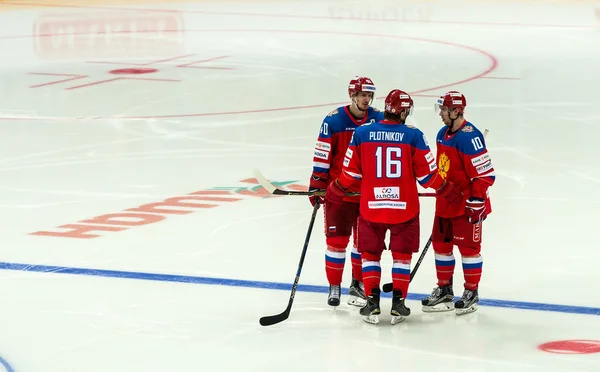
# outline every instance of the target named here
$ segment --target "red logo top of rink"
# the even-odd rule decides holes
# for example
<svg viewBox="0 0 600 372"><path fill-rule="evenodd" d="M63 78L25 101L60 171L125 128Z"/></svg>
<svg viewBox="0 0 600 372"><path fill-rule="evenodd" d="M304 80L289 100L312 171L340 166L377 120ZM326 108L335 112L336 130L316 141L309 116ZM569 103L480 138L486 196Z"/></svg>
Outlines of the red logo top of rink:
<svg viewBox="0 0 600 372"><path fill-rule="evenodd" d="M46 15L38 19L34 26L34 40L36 52L39 58L56 60L78 58L118 57L122 58L147 56L149 52L153 55L178 53L183 50L184 38L184 24L182 16L176 12L163 13L157 12L141 12L108 12L56 15Z"/></svg>

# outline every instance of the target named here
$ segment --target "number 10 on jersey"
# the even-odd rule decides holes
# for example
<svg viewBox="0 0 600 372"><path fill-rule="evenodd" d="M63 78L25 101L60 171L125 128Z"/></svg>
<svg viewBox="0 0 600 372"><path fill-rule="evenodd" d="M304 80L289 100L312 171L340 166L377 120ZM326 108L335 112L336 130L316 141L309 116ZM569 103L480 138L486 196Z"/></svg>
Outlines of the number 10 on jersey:
<svg viewBox="0 0 600 372"><path fill-rule="evenodd" d="M398 147L385 147L385 155L384 152L384 147L380 146L376 149L375 155L376 159L376 177L379 178L385 177L386 178L400 178L402 171L402 165L400 160L402 153L402 149Z"/></svg>

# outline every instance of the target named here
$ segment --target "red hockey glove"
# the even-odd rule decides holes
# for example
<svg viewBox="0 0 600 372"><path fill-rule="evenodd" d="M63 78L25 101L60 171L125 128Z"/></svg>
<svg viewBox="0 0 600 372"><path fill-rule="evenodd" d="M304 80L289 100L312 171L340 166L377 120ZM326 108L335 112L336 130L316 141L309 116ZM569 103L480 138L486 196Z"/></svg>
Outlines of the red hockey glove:
<svg viewBox="0 0 600 372"><path fill-rule="evenodd" d="M308 191L312 192L319 191L325 191L327 188L327 184L325 179L312 175L310 180L309 187ZM315 203L324 204L324 196L309 196L309 201L314 208Z"/></svg>
<svg viewBox="0 0 600 372"><path fill-rule="evenodd" d="M343 200L346 193L346 189L345 189L339 184L337 178L335 181L331 183L327 189L325 199L327 203L341 203Z"/></svg>
<svg viewBox="0 0 600 372"><path fill-rule="evenodd" d="M442 185L437 191L437 196L445 198L449 205L455 203L462 201L463 197L463 194L460 187L449 181L445 181Z"/></svg>
<svg viewBox="0 0 600 372"><path fill-rule="evenodd" d="M487 213L485 205L485 200L480 198L470 197L466 202L466 214L468 218L469 223L476 224L482 221L487 217Z"/></svg>

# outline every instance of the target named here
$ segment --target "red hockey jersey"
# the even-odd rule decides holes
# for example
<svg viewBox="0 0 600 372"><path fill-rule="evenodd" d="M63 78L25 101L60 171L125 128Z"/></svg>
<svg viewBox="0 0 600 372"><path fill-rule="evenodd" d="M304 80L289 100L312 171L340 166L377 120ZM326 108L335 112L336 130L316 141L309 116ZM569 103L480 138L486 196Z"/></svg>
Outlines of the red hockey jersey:
<svg viewBox="0 0 600 372"><path fill-rule="evenodd" d="M447 127L443 127L438 133L436 140L437 144L437 155L438 167L440 176L460 186L465 196L462 203L450 207L444 198L436 198L436 215L442 217L456 217L465 213L465 202L471 196L486 199L486 210L491 214L491 204L487 193L488 187L495 183L495 174L491 159L486 147L484 136L472 123L465 121L455 133L450 133Z"/></svg>
<svg viewBox="0 0 600 372"><path fill-rule="evenodd" d="M334 110L327 115L321 124L320 133L315 146L313 161L313 169L312 176L327 180L327 185L340 176L343 165L343 159L355 129L364 124L383 120L383 113L371 106L362 120L358 120L351 115L348 106L343 106ZM360 197L347 197L343 200L358 202ZM353 192L359 191L359 182L348 191Z"/></svg>
<svg viewBox="0 0 600 372"><path fill-rule="evenodd" d="M392 122L383 121L376 123L362 126L356 129L344 160L344 168L339 182L344 188L361 179L360 213L369 221L392 224L405 222L415 217L420 210L417 181L424 187L439 186L442 182L437 173L436 162L423 133L417 128Z"/></svg>

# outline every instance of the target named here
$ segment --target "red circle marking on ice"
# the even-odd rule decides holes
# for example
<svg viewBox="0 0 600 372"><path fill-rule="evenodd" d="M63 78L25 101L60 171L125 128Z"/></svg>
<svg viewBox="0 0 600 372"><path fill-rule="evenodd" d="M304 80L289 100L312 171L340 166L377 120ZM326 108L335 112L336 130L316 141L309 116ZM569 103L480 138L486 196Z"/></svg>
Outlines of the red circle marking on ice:
<svg viewBox="0 0 600 372"><path fill-rule="evenodd" d="M209 33L213 32L222 33L263 33L280 34L331 35L404 40L429 43L466 50L485 57L490 63L476 74L451 82L435 86L410 91L411 96L423 93L440 90L476 80L489 74L497 68L499 62L495 56L479 48L448 41L388 34L368 34L357 32L306 30L246 29L188 29L186 30L162 30L162 32ZM347 102L329 102L299 106L272 108L264 108L251 110L198 113L181 113L157 115L119 116L92 116L94 120L119 118L120 119L158 119L215 116L272 112L307 109L328 106L340 105ZM0 120L20 120L24 119L33 120L39 119L44 120L78 120L78 117L35 117L27 118L2 116ZM0 36L0 40L28 38L45 38L59 35L50 33L38 35ZM94 34L89 32L74 32L72 36L80 36ZM115 31L114 34L128 34L135 31L125 30L123 31ZM151 34L159 30L146 30L144 34Z"/></svg>
<svg viewBox="0 0 600 372"><path fill-rule="evenodd" d="M158 71L157 69L149 68L125 68L121 69L117 69L109 71L109 73L114 74L144 74L153 73Z"/></svg>
<svg viewBox="0 0 600 372"><path fill-rule="evenodd" d="M561 340L559 341L555 341L542 344L538 346L538 350L539 349L546 352L558 354L585 354L600 353L600 341L596 340Z"/></svg>

